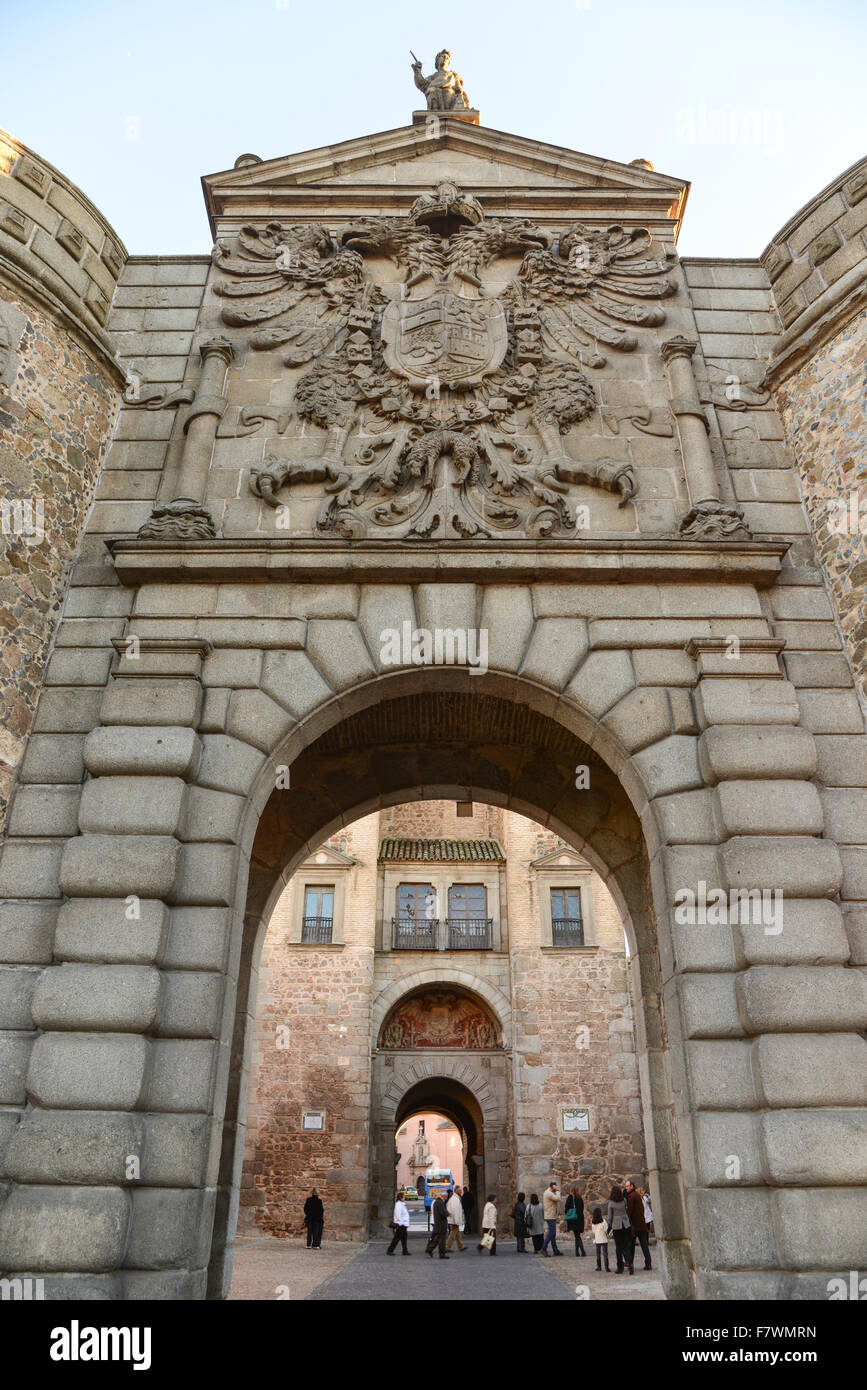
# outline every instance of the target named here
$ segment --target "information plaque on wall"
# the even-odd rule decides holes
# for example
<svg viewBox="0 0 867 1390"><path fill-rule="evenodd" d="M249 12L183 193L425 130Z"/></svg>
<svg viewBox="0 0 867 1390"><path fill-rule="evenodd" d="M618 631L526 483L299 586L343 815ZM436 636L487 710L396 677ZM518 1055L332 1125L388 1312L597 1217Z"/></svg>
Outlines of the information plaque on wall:
<svg viewBox="0 0 867 1390"><path fill-rule="evenodd" d="M561 1112L561 1120L563 1132L570 1132L589 1131L590 1125L589 1110L585 1108L563 1108Z"/></svg>
<svg viewBox="0 0 867 1390"><path fill-rule="evenodd" d="M321 1131L324 1129L325 1111L315 1111L313 1112L304 1112L302 1116L302 1130L309 1131Z"/></svg>

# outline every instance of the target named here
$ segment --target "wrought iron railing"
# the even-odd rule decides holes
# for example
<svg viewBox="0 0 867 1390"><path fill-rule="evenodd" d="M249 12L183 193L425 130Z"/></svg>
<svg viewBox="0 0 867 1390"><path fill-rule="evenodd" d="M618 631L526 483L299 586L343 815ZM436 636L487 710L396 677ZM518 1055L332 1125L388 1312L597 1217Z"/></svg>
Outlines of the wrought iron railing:
<svg viewBox="0 0 867 1390"><path fill-rule="evenodd" d="M566 947L583 946L584 942L583 923L581 918L552 918L552 927L553 945Z"/></svg>
<svg viewBox="0 0 867 1390"><path fill-rule="evenodd" d="M392 941L394 950L421 950L434 951L457 950L489 950L492 946L492 919L412 919L392 918Z"/></svg>
<svg viewBox="0 0 867 1390"><path fill-rule="evenodd" d="M302 922L302 933L301 938L302 944L330 944L332 940L333 918L329 917L303 917Z"/></svg>
<svg viewBox="0 0 867 1390"><path fill-rule="evenodd" d="M455 950L459 949L486 950L491 948L491 937L492 919L484 918L461 919L449 918L445 923L448 933L448 949Z"/></svg>

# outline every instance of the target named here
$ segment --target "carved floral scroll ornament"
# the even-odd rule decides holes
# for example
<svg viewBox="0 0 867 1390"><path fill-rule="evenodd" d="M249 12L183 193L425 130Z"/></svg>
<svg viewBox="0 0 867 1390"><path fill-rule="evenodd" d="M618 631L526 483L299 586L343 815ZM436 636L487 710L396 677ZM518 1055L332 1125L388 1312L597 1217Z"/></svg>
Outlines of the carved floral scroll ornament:
<svg viewBox="0 0 867 1390"><path fill-rule="evenodd" d="M325 432L322 451L311 459L267 458L251 478L252 490L276 507L280 489L302 483L322 483L326 497L316 525L321 532L354 538L387 531L397 537L478 537L510 532L530 536L571 534L576 520L568 493L578 483L617 493L623 506L636 490L631 466L623 460L579 462L566 450L564 436L597 409L596 393L583 368L603 365L602 345L628 351L636 346L633 327L658 324L665 315L655 301L673 293L666 262L644 230L570 228L558 243L525 218L486 219L479 202L446 183L417 199L406 219L362 218L342 231L339 242L319 225L244 227L231 249L219 243L213 257L227 277L217 285L226 324L249 327L252 349L282 349L286 366L311 365L297 383L291 414ZM486 293L481 273L503 258L518 259L519 271L499 294ZM388 259L402 271L399 297L390 297L374 282L366 263ZM238 423L241 434L282 413L249 406ZM655 431L639 408L629 414ZM285 429L289 411L277 423Z"/></svg>

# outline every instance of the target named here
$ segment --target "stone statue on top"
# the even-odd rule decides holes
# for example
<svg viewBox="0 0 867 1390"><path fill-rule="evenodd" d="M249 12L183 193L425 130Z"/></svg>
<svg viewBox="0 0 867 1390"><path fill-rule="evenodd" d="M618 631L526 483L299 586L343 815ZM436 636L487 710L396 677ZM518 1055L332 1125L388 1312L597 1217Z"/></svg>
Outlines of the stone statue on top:
<svg viewBox="0 0 867 1390"><path fill-rule="evenodd" d="M460 75L452 70L449 65L451 56L448 50L443 49L435 56L435 73L427 77L423 75L422 64L412 53L414 82L417 88L425 94L428 110L441 112L468 109L470 105Z"/></svg>

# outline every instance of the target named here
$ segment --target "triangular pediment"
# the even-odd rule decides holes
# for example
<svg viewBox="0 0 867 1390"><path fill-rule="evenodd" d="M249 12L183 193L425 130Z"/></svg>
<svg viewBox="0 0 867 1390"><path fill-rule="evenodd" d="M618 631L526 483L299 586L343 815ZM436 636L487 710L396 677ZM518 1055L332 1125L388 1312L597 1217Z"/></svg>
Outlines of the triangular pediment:
<svg viewBox="0 0 867 1390"><path fill-rule="evenodd" d="M566 845L561 845L532 861L530 867L537 869L554 869L561 868L591 872L591 865L576 851Z"/></svg>
<svg viewBox="0 0 867 1390"><path fill-rule="evenodd" d="M322 845L308 857L300 867L307 869L348 869L355 866L358 861L352 857L328 845Z"/></svg>
<svg viewBox="0 0 867 1390"><path fill-rule="evenodd" d="M204 177L203 186L213 229L248 217L320 217L333 221L362 214L398 216L407 211L420 192L446 179L481 200L488 216L522 215L545 219L622 218L673 223L676 237L689 187L686 181L657 173L643 163L625 164L441 116L435 125L421 123L273 159L260 161Z"/></svg>

